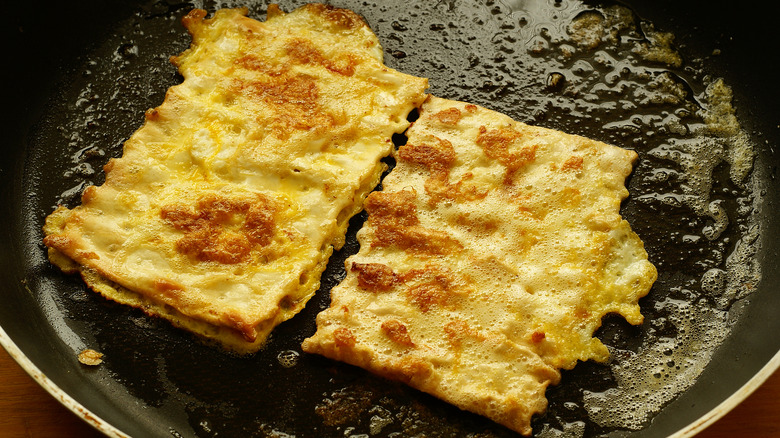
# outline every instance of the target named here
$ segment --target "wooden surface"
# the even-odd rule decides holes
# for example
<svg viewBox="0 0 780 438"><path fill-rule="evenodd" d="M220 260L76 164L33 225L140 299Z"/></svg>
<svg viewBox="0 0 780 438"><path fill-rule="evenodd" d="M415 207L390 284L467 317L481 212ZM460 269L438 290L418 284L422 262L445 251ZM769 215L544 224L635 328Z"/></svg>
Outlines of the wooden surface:
<svg viewBox="0 0 780 438"><path fill-rule="evenodd" d="M0 347L0 438L30 437L35 438L95 438L103 436L59 403L28 376L4 350ZM763 438L780 438L780 372L777 372L744 402L716 423L698 435L697 438L729 438L740 437Z"/></svg>

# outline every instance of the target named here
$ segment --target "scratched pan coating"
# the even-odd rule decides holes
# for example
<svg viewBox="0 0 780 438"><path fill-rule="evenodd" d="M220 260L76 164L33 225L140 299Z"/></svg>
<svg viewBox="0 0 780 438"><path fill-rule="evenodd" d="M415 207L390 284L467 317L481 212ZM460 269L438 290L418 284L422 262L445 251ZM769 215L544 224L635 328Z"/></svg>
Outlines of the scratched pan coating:
<svg viewBox="0 0 780 438"><path fill-rule="evenodd" d="M586 136L636 150L641 155L622 212L646 244L651 261L659 267L659 282L641 303L646 323L634 328L608 316L597 335L614 351L612 364L585 363L563 373L561 384L548 390L549 412L534 419L534 433L545 437L562 430L571 436L666 436L697 421L751 379L780 349L779 331L776 257L778 243L776 163L779 86L770 79L774 66L762 50L778 40L761 10L707 8L704 2L583 3L576 1L517 0L504 2L424 1L361 2L344 0L332 3L361 13L380 38L390 67L431 78L431 92L441 97L465 100L507 113L518 120ZM132 309L113 304L88 291L80 279L62 274L46 262L40 226L57 203L74 206L84 185L102 183L102 164L121 153L122 142L141 125L144 111L161 103L166 89L181 80L167 58L184 50L191 41L178 20L194 6L211 10L236 3L115 2L86 1L65 5L13 4L2 27L11 42L11 80L6 83L2 208L0 325L23 354L62 391L106 423L131 436L467 436L516 436L510 431L429 396L346 365L301 353L299 343L315 331L314 316L328 305L330 290L343 275L343 260L357 249L355 234L365 216L354 217L344 249L333 255L318 292L303 312L275 330L266 349L249 358L235 358L194 341L190 335ZM698 192L689 175L696 167L674 155L702 122L696 107L707 107L706 86L719 76L733 89L738 119L757 156L746 184L733 183L727 163L712 167L706 201L722 207L729 220L725 226L712 211L695 212L694 202L684 201ZM623 5L629 7L631 25L622 28L613 44L586 50L570 39L571 20L594 12L603 18ZM656 31L672 32L683 63L678 68L631 52ZM613 419L600 413L599 403L625 404L619 391L640 381L648 390L649 410L628 421L615 405ZM75 356L85 347L105 354L105 363L92 369L79 364ZM631 370L632 364L654 351L671 357L656 369ZM725 295L722 285L736 276L733 265L749 266L738 288ZM246 2L252 17L264 19L265 4ZM716 341L706 345L689 340L703 334ZM672 86L651 83L668 72ZM625 373L650 375L626 383ZM289 11L301 2L282 2L282 8ZM672 117L684 128L668 128Z"/></svg>

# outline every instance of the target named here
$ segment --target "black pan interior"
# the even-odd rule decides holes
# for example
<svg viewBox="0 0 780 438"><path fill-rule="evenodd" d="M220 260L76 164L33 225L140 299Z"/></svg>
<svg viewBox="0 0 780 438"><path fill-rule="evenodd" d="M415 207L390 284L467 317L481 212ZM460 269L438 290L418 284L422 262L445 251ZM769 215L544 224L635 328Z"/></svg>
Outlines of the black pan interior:
<svg viewBox="0 0 780 438"><path fill-rule="evenodd" d="M354 234L364 217L353 219L347 246L331 259L321 290L302 313L276 330L267 348L252 358L235 358L195 342L190 336L133 310L112 304L87 291L79 279L63 275L46 262L39 226L57 202L76 206L80 184L101 182L100 167L112 156L120 156L122 142L141 124L143 111L160 103L167 87L180 80L166 58L187 48L189 38L178 21L194 4L174 2L88 1L45 5L19 2L5 15L3 29L11 42L11 77L7 84L4 150L7 157L0 170L3 215L0 324L19 347L47 376L85 407L132 436L344 436L361 433L376 436L514 436L510 431L428 396L345 365L300 353L299 343L314 332L314 315L328 305L328 291L341 277L344 257L357 250ZM770 32L768 15L757 7L721 8L705 2L629 2L636 14L675 34L677 47L692 68L679 73L695 88L703 73L723 78L733 88L739 119L758 149L754 173L764 205L756 217L761 230L760 248L755 257L763 268L759 290L734 304L732 331L693 386L669 404L638 432L601 426L589 420L581 401L585 393L603 391L616 384L610 366L586 363L564 374L562 384L549 390L550 409L533 423L536 434L550 428L582 428L586 436L666 436L705 414L747 381L779 350L780 298L775 291L779 227L773 215L778 203L776 173L780 88L772 77L774 62L766 50L779 39ZM602 123L584 123L564 106L539 108L533 97L545 83L538 63L506 68L505 64L515 56L505 19L516 9L516 27L524 8L542 4L550 11L564 10L575 2L517 0L504 2L332 2L362 13L383 42L389 66L433 78L431 91L442 97L462 99L503 111L520 120L588 136L636 149L645 161L653 140L621 137L601 130ZM662 272L659 283L641 304L649 322L639 328L629 327L617 318L608 318L599 336L619 352L636 350L663 313L655 307L686 274L701 276L700 257L679 248L671 237L686 219L698 230L707 223L674 209L652 208L629 198L622 211L647 244L651 259ZM459 32L476 36L472 46L493 45L499 49L473 57L453 51ZM105 353L106 363L96 369L80 366L75 354L86 346ZM440 18L467 8L473 15L435 21L427 11L434 8ZM263 19L264 4L250 4L250 15ZM643 189L639 176L629 180L632 194ZM718 188L735 190L722 175ZM228 5L195 2L209 10ZM532 72L522 77L511 74L524 67ZM599 117L621 117L606 109ZM738 233L736 222L727 233ZM289 11L297 3L281 5ZM592 3L595 9L609 4Z"/></svg>

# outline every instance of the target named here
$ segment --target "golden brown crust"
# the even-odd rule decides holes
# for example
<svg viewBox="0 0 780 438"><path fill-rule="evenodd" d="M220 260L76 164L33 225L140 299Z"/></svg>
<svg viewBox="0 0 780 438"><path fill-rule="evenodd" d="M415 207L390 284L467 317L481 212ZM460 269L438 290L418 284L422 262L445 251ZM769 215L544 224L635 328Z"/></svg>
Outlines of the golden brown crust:
<svg viewBox="0 0 780 438"><path fill-rule="evenodd" d="M311 13L320 16L337 28L343 30L351 30L363 28L367 28L368 26L361 16L353 11L347 9L337 8L333 6L319 3L310 3L302 7Z"/></svg>
<svg viewBox="0 0 780 438"><path fill-rule="evenodd" d="M461 118L461 113L460 109L456 108L450 108L440 111L430 116L430 117L446 125L450 125L454 126L457 125Z"/></svg>
<svg viewBox="0 0 780 438"><path fill-rule="evenodd" d="M483 126L480 126L478 135L476 139L476 144L482 147L487 157L498 160L506 169L505 183L510 185L514 173L527 164L531 163L535 160L536 156L537 145L524 146L517 151L509 152L509 148L517 139L521 138L523 134L512 129L501 128L489 130Z"/></svg>
<svg viewBox="0 0 780 438"><path fill-rule="evenodd" d="M407 287L402 292L409 303L426 313L433 309L445 308L450 309L456 309L464 292L460 287L461 282L456 278L455 274L448 269L437 265L427 264L423 268L411 270L405 273L401 277Z"/></svg>
<svg viewBox="0 0 780 438"><path fill-rule="evenodd" d="M354 347L356 339L353 333L347 328L339 328L334 331L333 336L334 341L337 348L347 348Z"/></svg>
<svg viewBox="0 0 780 438"><path fill-rule="evenodd" d="M380 192L374 192L367 198L365 208L370 215L370 224L375 227L375 239L371 244L376 247L394 247L415 252L419 254L436 255L452 250L460 244L453 239L447 233L419 226L414 205L409 202L417 196L412 192L403 191L391 194Z"/></svg>
<svg viewBox="0 0 780 438"><path fill-rule="evenodd" d="M275 217L276 209L271 199L266 196L258 194L256 200L228 198L210 194L198 200L194 209L178 204L162 206L160 214L161 218L175 229L183 232L183 236L176 242L176 249L181 253L195 258L200 261L213 261L225 264L234 264L246 261L255 245L264 246L268 245L275 233Z"/></svg>
<svg viewBox="0 0 780 438"><path fill-rule="evenodd" d="M565 171L572 171L576 172L582 170L584 161L583 157L579 156L572 156L563 163L561 169Z"/></svg>
<svg viewBox="0 0 780 438"><path fill-rule="evenodd" d="M455 161L455 153L451 142L434 137L435 145L423 143L416 145L408 143L400 147L398 153L399 157L405 161L422 165L426 167L431 174L436 178L446 178L449 173L449 169Z"/></svg>
<svg viewBox="0 0 780 438"><path fill-rule="evenodd" d="M356 272L359 286L364 289L377 292L386 291L390 290L398 280L394 272L386 265L375 263L369 263L365 264L357 263L352 263L352 271Z"/></svg>
<svg viewBox="0 0 780 438"><path fill-rule="evenodd" d="M280 8L278 4L272 3L268 5L268 6L266 14L267 16L267 20L270 20L280 16L282 16L285 14Z"/></svg>
<svg viewBox="0 0 780 438"><path fill-rule="evenodd" d="M420 143L414 144L409 143L399 148L398 155L399 159L408 163L418 164L426 167L430 175L424 185L426 193L430 196L430 203L435 204L445 199L459 202L472 201L484 198L487 194L487 190L481 190L468 182L473 179L473 174L469 172L465 173L456 183L450 183L450 171L455 162L456 156L451 143L434 136L426 137ZM460 117L445 116L449 122L456 124ZM441 115L437 113L433 116Z"/></svg>
<svg viewBox="0 0 780 438"><path fill-rule="evenodd" d="M443 329L447 336L449 342L452 343L456 350L460 348L463 342L468 339L472 339L478 341L484 341L485 337L470 327L467 322L460 319L454 319L444 324Z"/></svg>
<svg viewBox="0 0 780 438"><path fill-rule="evenodd" d="M408 333L408 329L404 324L397 320L392 319L384 321L381 325L382 330L390 339L399 344L406 346L413 347L414 345Z"/></svg>

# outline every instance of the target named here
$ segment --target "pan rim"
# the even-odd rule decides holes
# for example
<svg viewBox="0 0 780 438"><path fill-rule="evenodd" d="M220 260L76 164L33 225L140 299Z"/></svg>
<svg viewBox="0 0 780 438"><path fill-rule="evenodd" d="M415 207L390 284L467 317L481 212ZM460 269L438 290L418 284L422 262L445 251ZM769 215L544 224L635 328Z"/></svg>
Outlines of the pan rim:
<svg viewBox="0 0 780 438"><path fill-rule="evenodd" d="M88 409L60 387L41 371L31 359L27 357L23 351L19 348L13 340L0 324L0 344L14 361L41 387L52 397L85 422L100 432L111 438L131 438L130 436L122 432L107 421Z"/></svg>
<svg viewBox="0 0 780 438"><path fill-rule="evenodd" d="M0 325L0 344L16 363L39 385L56 400L88 424L100 432L111 438L131 438L130 436L122 432L110 423L88 409L46 376L24 353ZM673 434L668 438L690 438L703 431L720 419L744 401L756 390L760 387L776 372L780 369L780 349L769 361L734 393L706 413Z"/></svg>
<svg viewBox="0 0 780 438"><path fill-rule="evenodd" d="M697 419L693 421L684 428L669 436L669 438L690 438L703 431L720 419L749 397L752 393L764 384L774 373L780 369L780 349L766 364L736 391L731 395L709 411Z"/></svg>

